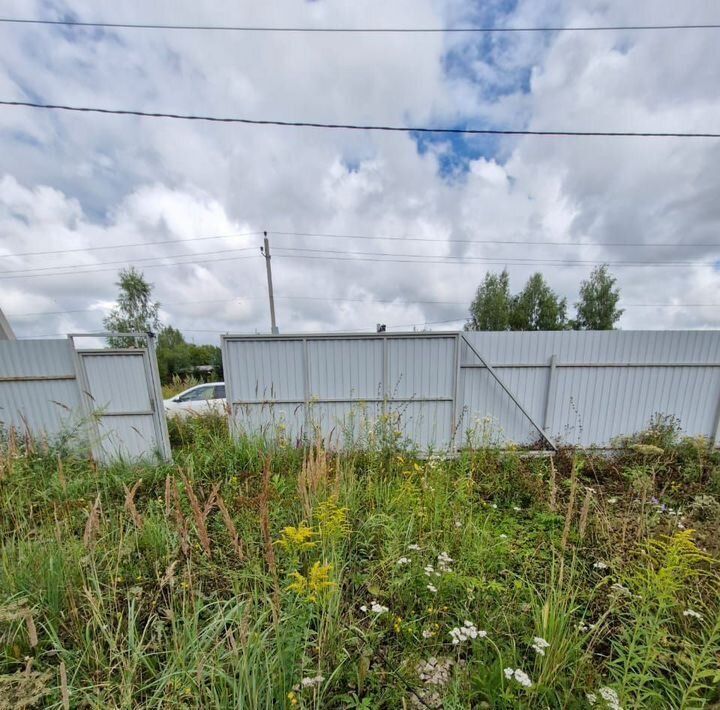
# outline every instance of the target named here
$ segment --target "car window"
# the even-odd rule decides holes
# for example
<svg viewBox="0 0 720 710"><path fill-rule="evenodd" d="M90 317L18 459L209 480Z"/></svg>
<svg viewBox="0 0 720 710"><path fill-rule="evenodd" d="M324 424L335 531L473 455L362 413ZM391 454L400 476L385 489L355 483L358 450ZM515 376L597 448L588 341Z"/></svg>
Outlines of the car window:
<svg viewBox="0 0 720 710"><path fill-rule="evenodd" d="M222 385L217 385L215 386L215 390L214 397L217 399L224 399L226 396L225 386L224 384Z"/></svg>
<svg viewBox="0 0 720 710"><path fill-rule="evenodd" d="M214 388L210 386L196 388L179 397L181 402L206 400L210 399Z"/></svg>

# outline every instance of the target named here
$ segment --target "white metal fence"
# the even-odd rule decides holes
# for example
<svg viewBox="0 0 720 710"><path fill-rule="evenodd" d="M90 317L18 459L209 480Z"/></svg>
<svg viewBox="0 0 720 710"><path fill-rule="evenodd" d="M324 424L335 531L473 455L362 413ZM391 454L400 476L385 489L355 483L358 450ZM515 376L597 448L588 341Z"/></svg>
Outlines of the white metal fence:
<svg viewBox="0 0 720 710"><path fill-rule="evenodd" d="M167 460L171 455L156 361L152 339L142 334L148 344L148 349L75 349L75 335L65 340L0 340L0 427L7 431L11 429L53 439L62 436L73 436L89 446L97 459L106 462L119 458L133 459L158 457Z"/></svg>
<svg viewBox="0 0 720 710"><path fill-rule="evenodd" d="M612 331L606 332L444 333L337 335L223 336L223 358L232 429L237 432L281 431L292 439L312 434L313 425L340 447L347 435L358 436L359 423L388 415L400 431L422 449L460 447L468 433L503 443L542 441L548 448L563 443L585 446L610 447L614 438L640 431L656 413L676 416L685 434L708 436L718 443L720 420L720 331Z"/></svg>

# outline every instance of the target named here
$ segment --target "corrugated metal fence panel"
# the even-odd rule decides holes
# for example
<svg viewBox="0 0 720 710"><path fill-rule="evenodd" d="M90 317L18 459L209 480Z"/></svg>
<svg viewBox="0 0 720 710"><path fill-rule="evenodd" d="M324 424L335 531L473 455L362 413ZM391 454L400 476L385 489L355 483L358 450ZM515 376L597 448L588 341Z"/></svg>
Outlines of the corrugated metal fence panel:
<svg viewBox="0 0 720 710"><path fill-rule="evenodd" d="M309 380L309 399L355 399L363 400L382 398L383 374L383 340L334 339L330 340L311 340L307 341Z"/></svg>
<svg viewBox="0 0 720 710"><path fill-rule="evenodd" d="M548 420L546 433L556 440L567 444L607 446L618 436L628 435L646 428L652 416L657 413L677 416L684 433L714 437L717 424L720 387L720 333L713 331L640 331L529 333L465 333L464 337L495 370L535 420L543 424L547 405ZM504 433L507 439L525 443L537 438L534 428L483 368L464 367L462 371L464 402L468 418L492 417L494 427ZM462 365L478 364L478 357L463 343ZM554 355L557 360L552 387L550 381L550 359Z"/></svg>
<svg viewBox="0 0 720 710"><path fill-rule="evenodd" d="M145 350L79 352L90 389L93 409L98 419L98 429L102 458L107 461L117 458L136 459L150 456L161 451L162 446L159 437L159 430L155 420L156 404L152 401L148 373L147 354Z"/></svg>
<svg viewBox="0 0 720 710"><path fill-rule="evenodd" d="M83 422L79 389L75 378L74 351L70 342L65 340L0 341L0 424L5 428L14 427L23 432L27 426L33 434L43 433L51 439L62 433L76 432L84 439ZM18 381L8 381L8 378L28 378Z"/></svg>

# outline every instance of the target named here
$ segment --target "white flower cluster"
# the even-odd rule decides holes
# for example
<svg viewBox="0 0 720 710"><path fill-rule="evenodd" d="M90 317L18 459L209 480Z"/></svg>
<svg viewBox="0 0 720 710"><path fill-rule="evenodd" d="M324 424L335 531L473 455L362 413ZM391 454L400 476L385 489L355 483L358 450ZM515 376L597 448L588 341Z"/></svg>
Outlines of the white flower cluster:
<svg viewBox="0 0 720 710"><path fill-rule="evenodd" d="M603 570L607 569L609 565L606 562L602 561L596 561L593 565L594 568L599 570Z"/></svg>
<svg viewBox="0 0 720 710"><path fill-rule="evenodd" d="M422 636L424 639L428 639L433 637L434 635L435 637L435 633L433 630L429 629L424 629L422 632Z"/></svg>
<svg viewBox="0 0 720 710"><path fill-rule="evenodd" d="M513 679L517 682L522 686L528 688L532 686L532 682L528 675L523 670L519 669L505 668L504 671L505 677L509 680Z"/></svg>
<svg viewBox="0 0 720 710"><path fill-rule="evenodd" d="M438 555L437 560L438 567L441 572L445 573L452 572L451 564L455 561L448 554L448 553L443 551Z"/></svg>
<svg viewBox="0 0 720 710"><path fill-rule="evenodd" d="M470 639L483 638L487 637L487 632L483 630L478 630L476 626L471 621L465 620L463 626L454 628L450 630L449 635L451 636L453 645L457 645Z"/></svg>
<svg viewBox="0 0 720 710"><path fill-rule="evenodd" d="M544 638L536 636L533 640L532 648L535 650L538 655L543 656L545 655L545 649L550 648L550 643L545 640Z"/></svg>
<svg viewBox="0 0 720 710"><path fill-rule="evenodd" d="M388 607L379 604L376 600L372 600L369 608L374 614L380 615L388 612L389 611ZM359 607L361 611L366 612L368 611L368 605L363 605Z"/></svg>
<svg viewBox="0 0 720 710"><path fill-rule="evenodd" d="M687 617L691 617L695 618L701 621L703 617L701 613L691 609L687 609L683 611L683 616Z"/></svg>
<svg viewBox="0 0 720 710"><path fill-rule="evenodd" d="M396 565L402 566L403 565L409 564L411 563L411 559L407 557L402 557L397 560Z"/></svg>
<svg viewBox="0 0 720 710"><path fill-rule="evenodd" d="M320 685L324 681L324 677L322 675L318 675L314 677L307 677L303 678L300 682L300 687L305 688L314 687ZM295 690L300 689L296 685Z"/></svg>
<svg viewBox="0 0 720 710"><path fill-rule="evenodd" d="M606 706L612 710L622 710L617 692L613 689L609 687L601 687L598 692L600 696L605 702ZM597 693L586 693L587 702L591 705L595 705L598 700Z"/></svg>
<svg viewBox="0 0 720 710"><path fill-rule="evenodd" d="M437 593L437 587L431 583L429 583L426 585L428 590L432 593Z"/></svg>
<svg viewBox="0 0 720 710"><path fill-rule="evenodd" d="M408 545L407 549L413 551L417 551L421 550L421 549L420 545L416 544L411 544L409 545Z"/></svg>
<svg viewBox="0 0 720 710"><path fill-rule="evenodd" d="M434 575L434 576L438 577L440 576L440 572L435 571L435 569L433 565L429 564L424 567L424 572L425 576L430 577Z"/></svg>

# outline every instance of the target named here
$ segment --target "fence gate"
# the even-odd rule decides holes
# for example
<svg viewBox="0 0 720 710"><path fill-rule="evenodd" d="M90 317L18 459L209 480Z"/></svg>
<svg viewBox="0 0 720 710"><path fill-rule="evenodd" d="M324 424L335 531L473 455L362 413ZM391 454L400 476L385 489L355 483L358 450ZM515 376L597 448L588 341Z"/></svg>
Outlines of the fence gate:
<svg viewBox="0 0 720 710"><path fill-rule="evenodd" d="M118 458L137 459L156 451L164 460L170 460L171 454L161 391L152 338L144 336L149 348L127 349L82 349L76 351L79 383L87 411L91 414L92 428L90 434L95 455L101 460L107 461ZM71 339L80 336L70 335Z"/></svg>
<svg viewBox="0 0 720 710"><path fill-rule="evenodd" d="M50 440L65 438L89 445L96 459L107 462L120 457L128 459L151 458L157 455L167 461L171 456L155 356L153 339L146 334L130 334L147 342L147 349L97 350L76 350L74 339L79 335L72 335L63 340L0 340L0 432L13 430L36 437L46 437ZM91 337L106 337L114 334L100 333Z"/></svg>

